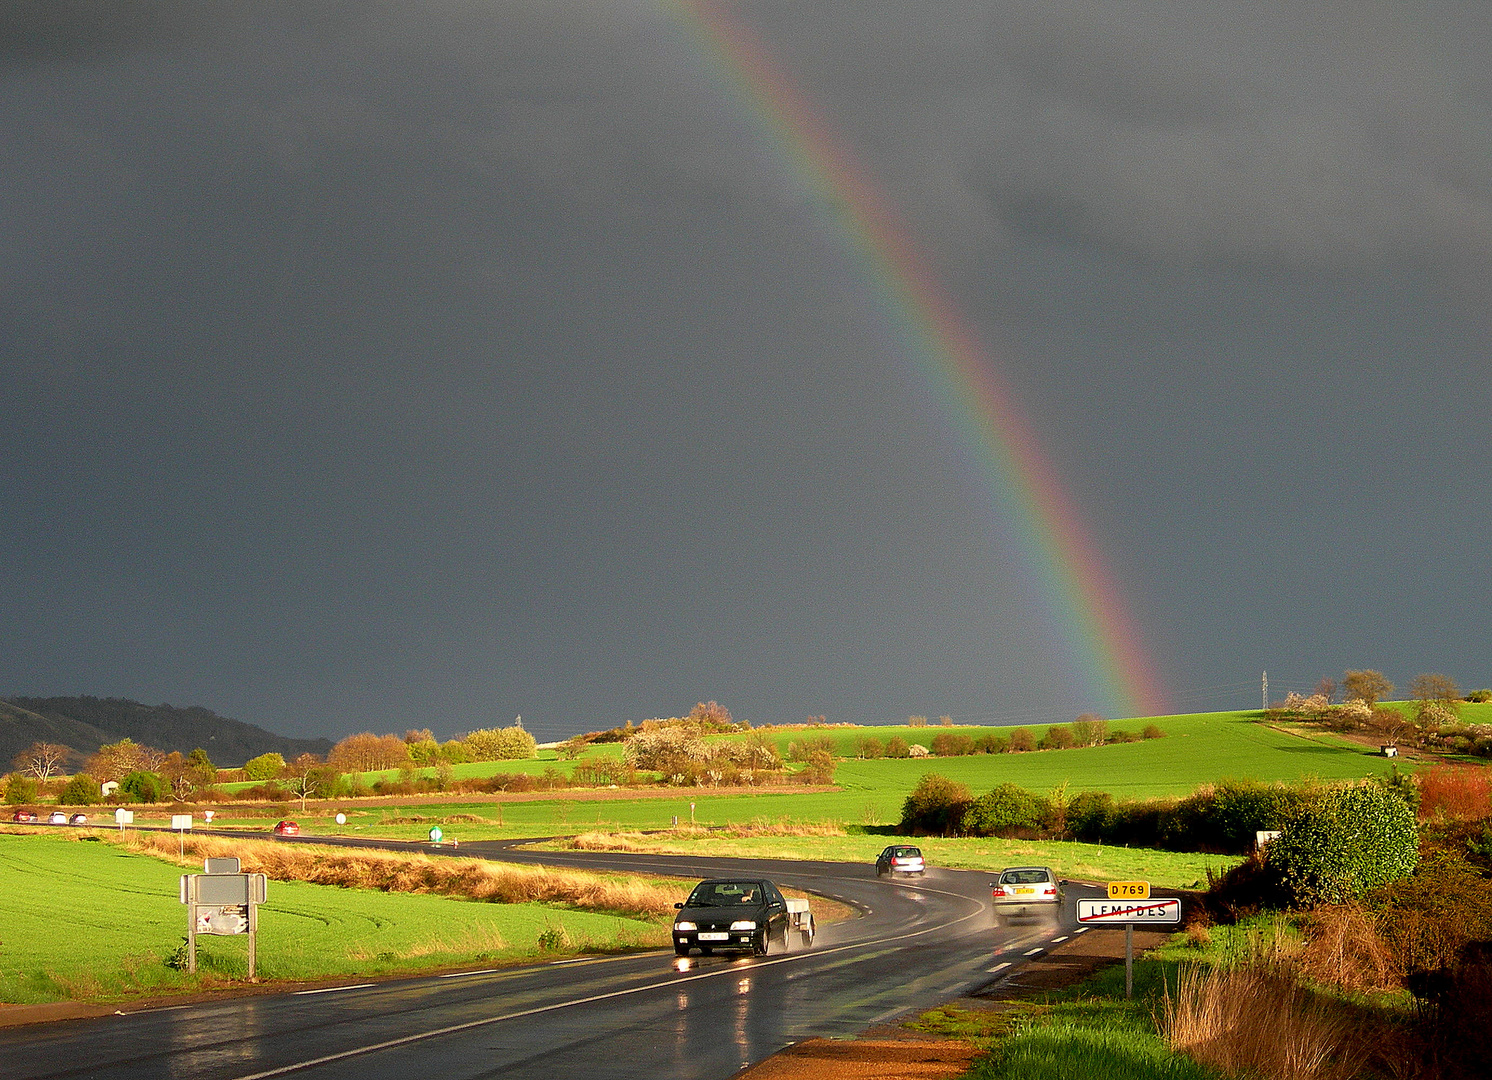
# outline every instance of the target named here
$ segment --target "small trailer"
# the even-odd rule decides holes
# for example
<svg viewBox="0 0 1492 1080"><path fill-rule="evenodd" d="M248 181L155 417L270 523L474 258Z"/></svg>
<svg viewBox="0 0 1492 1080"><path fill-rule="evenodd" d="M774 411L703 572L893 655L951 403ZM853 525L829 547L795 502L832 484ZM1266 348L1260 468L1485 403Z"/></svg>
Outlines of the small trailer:
<svg viewBox="0 0 1492 1080"><path fill-rule="evenodd" d="M811 947L816 930L808 899L786 898L789 932L797 932L804 947Z"/></svg>

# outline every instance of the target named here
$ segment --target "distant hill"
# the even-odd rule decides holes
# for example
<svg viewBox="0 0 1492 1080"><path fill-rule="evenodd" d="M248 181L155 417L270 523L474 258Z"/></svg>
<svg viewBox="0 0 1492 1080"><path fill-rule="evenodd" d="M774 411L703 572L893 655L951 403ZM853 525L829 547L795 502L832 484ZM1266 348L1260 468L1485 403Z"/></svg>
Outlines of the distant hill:
<svg viewBox="0 0 1492 1080"><path fill-rule="evenodd" d="M201 746L218 766L235 767L260 754L277 751L288 759L306 752L325 754L333 744L327 739L297 739L278 735L254 725L221 716L204 707L151 706L125 699L82 697L16 697L0 700L0 772L7 771L14 756L36 741L56 742L77 751L80 759L96 751L100 745L125 738L166 751L188 752Z"/></svg>

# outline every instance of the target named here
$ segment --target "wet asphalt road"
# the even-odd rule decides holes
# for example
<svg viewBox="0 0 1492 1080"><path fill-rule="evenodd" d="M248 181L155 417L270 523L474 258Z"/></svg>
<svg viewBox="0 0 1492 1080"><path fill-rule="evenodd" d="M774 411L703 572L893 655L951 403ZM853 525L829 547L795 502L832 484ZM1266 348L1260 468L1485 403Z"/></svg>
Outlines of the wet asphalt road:
<svg viewBox="0 0 1492 1080"><path fill-rule="evenodd" d="M997 924L989 903L988 874L932 869L922 879L881 880L870 865L592 853L512 851L509 843L472 843L458 854L593 869L626 869L696 878L737 874L766 876L784 885L838 898L863 910L861 917L822 927L814 944L763 958L699 957L680 962L670 952L593 959L145 1010L128 1015L0 1031L0 1076L8 1080L187 1078L194 1080L263 1080L275 1076L369 1080L473 1080L480 1077L553 1080L594 1077L720 1080L798 1040L854 1033L903 1013L926 1008L1010 974L1023 961L1074 930L1049 918Z"/></svg>

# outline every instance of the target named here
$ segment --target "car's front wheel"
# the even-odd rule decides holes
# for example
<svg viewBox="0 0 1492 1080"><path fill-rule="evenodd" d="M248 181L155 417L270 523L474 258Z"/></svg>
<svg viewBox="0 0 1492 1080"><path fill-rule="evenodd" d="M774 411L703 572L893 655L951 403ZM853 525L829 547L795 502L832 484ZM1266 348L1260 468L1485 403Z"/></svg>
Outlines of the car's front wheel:
<svg viewBox="0 0 1492 1080"><path fill-rule="evenodd" d="M681 957L687 957L690 951L689 946L676 944L675 947L676 956Z"/></svg>
<svg viewBox="0 0 1492 1080"><path fill-rule="evenodd" d="M753 944L753 954L757 956L768 956L771 946L771 932L769 927L764 927L759 933Z"/></svg>

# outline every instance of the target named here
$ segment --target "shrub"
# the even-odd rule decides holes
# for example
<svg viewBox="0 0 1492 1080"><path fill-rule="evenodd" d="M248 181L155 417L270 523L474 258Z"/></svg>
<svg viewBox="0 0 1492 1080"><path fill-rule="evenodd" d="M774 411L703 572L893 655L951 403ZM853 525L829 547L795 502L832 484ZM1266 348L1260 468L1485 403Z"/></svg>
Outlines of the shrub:
<svg viewBox="0 0 1492 1080"><path fill-rule="evenodd" d="M913 743L908 748L908 756L912 758L924 758L930 756L930 751L928 747L918 743Z"/></svg>
<svg viewBox="0 0 1492 1080"><path fill-rule="evenodd" d="M1052 725L1037 746L1042 749L1063 749L1072 747L1074 743L1074 736L1072 730L1065 725Z"/></svg>
<svg viewBox="0 0 1492 1080"><path fill-rule="evenodd" d="M1142 729L1141 738L1148 740L1164 737L1164 732L1156 725L1152 723L1147 725Z"/></svg>
<svg viewBox="0 0 1492 1080"><path fill-rule="evenodd" d="M244 779L251 781L260 781L276 779L282 775L285 767L285 760L281 754L270 752L251 759L243 766Z"/></svg>
<svg viewBox="0 0 1492 1080"><path fill-rule="evenodd" d="M439 743L432 738L411 741L407 742L409 760L415 765L424 766L430 766L440 762L448 765L448 762L443 762Z"/></svg>
<svg viewBox="0 0 1492 1080"><path fill-rule="evenodd" d="M1009 739L990 733L979 736L974 739L974 749L975 753L992 754L1002 754L1008 752L1010 748Z"/></svg>
<svg viewBox="0 0 1492 1080"><path fill-rule="evenodd" d="M906 758L910 756L909 746L906 740L899 736L892 736L887 740L885 753L887 758Z"/></svg>
<svg viewBox="0 0 1492 1080"><path fill-rule="evenodd" d="M1368 896L1377 912L1379 929L1399 959L1411 990L1424 998L1434 992L1434 982L1455 968L1461 951L1472 942L1492 940L1492 892L1485 877L1460 852L1432 849L1408 879L1376 890Z"/></svg>
<svg viewBox="0 0 1492 1080"><path fill-rule="evenodd" d="M1210 851L1242 854L1253 848L1256 831L1278 829L1313 797L1307 788L1229 779L1200 790L1174 804L1162 817L1160 824L1161 845L1174 850Z"/></svg>
<svg viewBox="0 0 1492 1080"><path fill-rule="evenodd" d="M581 785L603 787L612 785L629 786L637 783L637 770L627 762L611 758L598 758L578 763L571 774L575 783Z"/></svg>
<svg viewBox="0 0 1492 1080"><path fill-rule="evenodd" d="M1450 820L1474 820L1492 816L1492 776L1484 766L1438 763L1419 773L1416 778L1420 801L1419 808L1422 818L1436 816Z"/></svg>
<svg viewBox="0 0 1492 1080"><path fill-rule="evenodd" d="M1067 818L1068 827L1075 838L1092 842L1102 842L1113 821L1116 811L1113 796L1107 792L1081 792L1073 796L1068 805Z"/></svg>
<svg viewBox="0 0 1492 1080"><path fill-rule="evenodd" d="M1009 737L1010 751L1015 752L1028 752L1036 749L1036 741L1034 735L1028 728L1019 727L1012 730Z"/></svg>
<svg viewBox="0 0 1492 1080"><path fill-rule="evenodd" d="M1479 689L1466 693L1465 698L1466 702L1479 703L1485 703L1492 702L1492 689Z"/></svg>
<svg viewBox="0 0 1492 1080"><path fill-rule="evenodd" d="M347 736L338 742L328 754L328 762L340 770L350 772L361 772L404 767L411 763L410 745L403 739L391 734L379 736L367 731Z"/></svg>
<svg viewBox="0 0 1492 1080"><path fill-rule="evenodd" d="M519 724L499 729L479 729L468 734L462 742L469 761L484 761L530 759L536 756L536 739Z"/></svg>
<svg viewBox="0 0 1492 1080"><path fill-rule="evenodd" d="M880 758L884 752L882 744L878 738L871 736L861 736L856 740L857 754L861 759L871 759Z"/></svg>
<svg viewBox="0 0 1492 1080"><path fill-rule="evenodd" d="M37 794L37 783L33 778L20 773L11 773L8 779L6 787L6 796L5 800L8 805L20 805L35 802Z"/></svg>
<svg viewBox="0 0 1492 1080"><path fill-rule="evenodd" d="M59 796L60 804L72 806L85 806L98 804L101 800L100 786L92 777L85 773L79 773L71 777Z"/></svg>
<svg viewBox="0 0 1492 1080"><path fill-rule="evenodd" d="M161 778L155 774L144 770L138 770L128 774L120 781L119 794L122 798L126 797L142 803L155 803L161 801L163 786Z"/></svg>
<svg viewBox="0 0 1492 1080"><path fill-rule="evenodd" d="M961 827L963 816L971 800L971 794L968 786L934 773L927 773L922 776L903 804L900 827L903 832L917 834L955 835Z"/></svg>
<svg viewBox="0 0 1492 1080"><path fill-rule="evenodd" d="M833 756L825 750L815 750L810 753L807 764L800 772L798 778L803 784L820 785L832 784L835 767L835 762Z"/></svg>
<svg viewBox="0 0 1492 1080"><path fill-rule="evenodd" d="M1139 740L1140 736L1136 733L1128 730L1120 729L1110 731L1108 738L1111 743L1131 743Z"/></svg>
<svg viewBox="0 0 1492 1080"><path fill-rule="evenodd" d="M1417 859L1417 834L1414 815L1402 799L1382 786L1366 785L1331 790L1284 822L1281 833L1266 849L1267 861L1276 869L1293 904L1307 909L1321 903L1342 903L1362 897L1370 889L1405 877L1414 871Z"/></svg>
<svg viewBox="0 0 1492 1080"><path fill-rule="evenodd" d="M962 831L968 835L981 836L1006 836L1019 831L1034 833L1039 831L1052 812L1048 800L1013 783L1004 783L970 803L963 816Z"/></svg>
<svg viewBox="0 0 1492 1080"><path fill-rule="evenodd" d="M930 751L935 755L944 757L959 756L968 756L974 752L974 739L968 735L944 732L932 737Z"/></svg>

